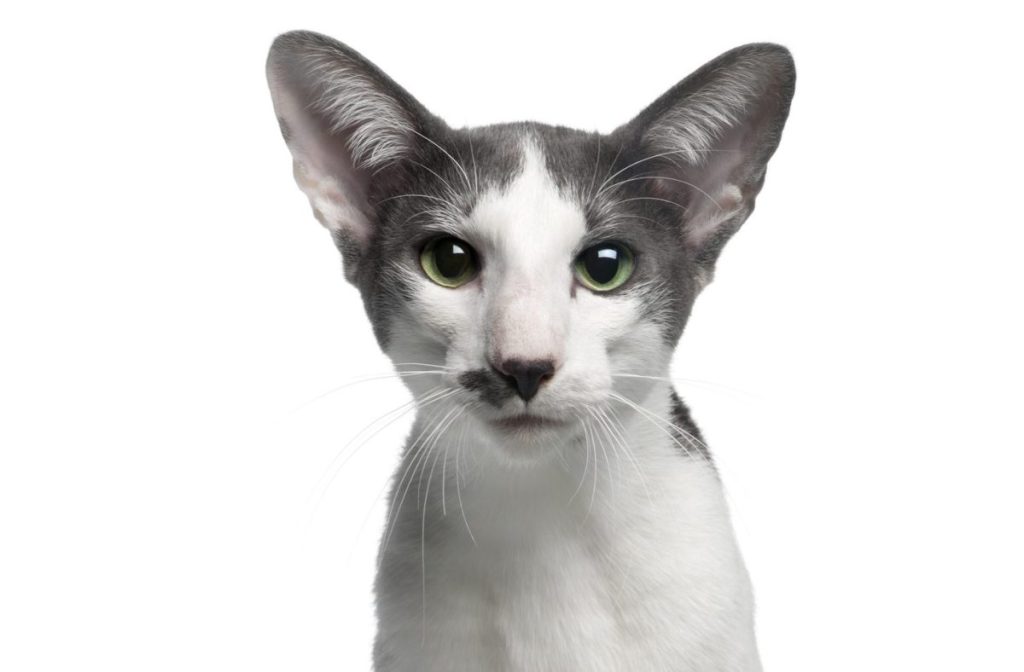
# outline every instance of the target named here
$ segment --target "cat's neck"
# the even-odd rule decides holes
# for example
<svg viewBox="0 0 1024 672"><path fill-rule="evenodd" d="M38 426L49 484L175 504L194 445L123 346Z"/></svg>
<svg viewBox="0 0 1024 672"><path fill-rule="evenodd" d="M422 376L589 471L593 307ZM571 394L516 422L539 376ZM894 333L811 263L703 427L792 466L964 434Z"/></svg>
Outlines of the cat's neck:
<svg viewBox="0 0 1024 672"><path fill-rule="evenodd" d="M477 542L489 535L505 542L550 533L557 534L586 525L599 526L611 516L642 515L658 509L658 499L677 489L668 475L685 468L705 474L714 472L687 413L678 413L678 400L669 384L659 382L635 408L621 408L601 419L587 417L570 437L554 437L542 456L521 462L508 455L508 449L497 444L502 438L476 420L467 420L467 426L436 446L432 464L421 458L417 483L411 488L421 504L426 503L428 516L442 516L471 532Z"/></svg>

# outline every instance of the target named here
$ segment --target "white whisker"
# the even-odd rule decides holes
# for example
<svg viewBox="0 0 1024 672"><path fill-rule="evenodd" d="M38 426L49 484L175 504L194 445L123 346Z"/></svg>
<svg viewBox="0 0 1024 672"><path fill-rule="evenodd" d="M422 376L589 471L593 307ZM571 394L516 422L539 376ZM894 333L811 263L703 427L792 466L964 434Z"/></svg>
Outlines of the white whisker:
<svg viewBox="0 0 1024 672"><path fill-rule="evenodd" d="M472 188L468 175L462 164L453 157L447 150L434 140L412 128L411 131L430 143L438 149L455 164L465 181L466 187L470 189Z"/></svg>
<svg viewBox="0 0 1024 672"><path fill-rule="evenodd" d="M368 442L419 404L421 408L428 406L443 396L445 392L438 387L428 391L421 400L411 400L375 419L350 439L338 452L329 464L313 492L318 493L313 508L314 513L319 507L337 476L348 462ZM374 429L375 425L386 420L384 424Z"/></svg>
<svg viewBox="0 0 1024 672"><path fill-rule="evenodd" d="M586 513L578 528L582 528L588 519L591 513L596 496L598 475L598 458L596 444L593 447L593 453L594 465L593 480L590 499ZM592 429L584 418L584 432L588 445L588 451L592 441Z"/></svg>
<svg viewBox="0 0 1024 672"><path fill-rule="evenodd" d="M652 507L654 506L648 487L647 481L639 462L629 444L624 434L625 428L618 416L612 407L608 406L605 410L608 418L619 438L620 443L627 457L633 466L639 478L648 500Z"/></svg>
<svg viewBox="0 0 1024 672"><path fill-rule="evenodd" d="M694 387L722 393L727 393L747 397L758 397L759 395L737 388L719 383L700 379L677 377L651 376L647 375L624 373L613 373L609 375L613 378L627 378L651 380L671 383L675 385Z"/></svg>
<svg viewBox="0 0 1024 672"><path fill-rule="evenodd" d="M471 134L468 137L471 157L471 161L473 165L474 187L474 194L478 197L480 193L479 188L479 179L478 170L473 143Z"/></svg>
<svg viewBox="0 0 1024 672"><path fill-rule="evenodd" d="M703 149L679 150L668 151L652 155L636 161L630 164L610 175L602 184L598 191L599 194L610 180L628 170L643 163L659 158L667 157L681 154L685 155L691 152L701 152L705 153L739 151L734 149L710 149ZM614 166L614 160L612 165Z"/></svg>
<svg viewBox="0 0 1024 672"><path fill-rule="evenodd" d="M421 541L420 545L421 563L422 603L423 632L424 644L426 637L426 605L427 601L426 586L426 564L425 539L426 521L430 486L437 460L440 456L440 451L432 463L427 480L421 513ZM428 451L427 456L435 450L442 436L461 415L465 411L465 407L460 407L450 421L441 428ZM447 446L444 453L447 457Z"/></svg>
<svg viewBox="0 0 1024 672"><path fill-rule="evenodd" d="M589 444L586 439L586 428L584 423L584 419L580 418L580 423L584 433L585 459L584 469L581 475L579 483L567 502L567 505L571 504L580 491L585 481L586 475L589 468L590 458Z"/></svg>
<svg viewBox="0 0 1024 672"><path fill-rule="evenodd" d="M447 205L451 205L450 202L442 198L433 195L414 193L405 193L396 195L379 200L376 204L379 205L395 199L406 198L422 198L437 201Z"/></svg>
<svg viewBox="0 0 1024 672"><path fill-rule="evenodd" d="M444 365L430 363L416 362L395 362L394 367L411 366L415 366L438 369L446 371L454 371L455 368Z"/></svg>
<svg viewBox="0 0 1024 672"><path fill-rule="evenodd" d="M596 184L596 178L599 166L601 153L601 137L599 133L597 137L597 147L592 178L587 198L588 202L593 200L596 196L594 191Z"/></svg>
<svg viewBox="0 0 1024 672"><path fill-rule="evenodd" d="M638 201L647 201L660 202L676 206L686 212L690 209L675 201L668 199L653 197L632 197L615 201L616 204L619 204Z"/></svg>
<svg viewBox="0 0 1024 672"><path fill-rule="evenodd" d="M320 400L356 385L368 382L393 379L398 379L423 375L441 375L444 371L398 371L385 374L379 374L367 376L355 379L320 394L304 402L298 406L292 409L291 413L296 413L301 410Z"/></svg>
<svg viewBox="0 0 1024 672"><path fill-rule="evenodd" d="M649 180L664 180L671 181L683 184L692 188L708 198L720 211L724 209L714 198L703 189L697 185L685 180L664 176L656 176L641 176L622 180L611 185L597 194L595 197L599 197L605 191L609 191L624 184L636 181ZM627 201L618 201L625 202L635 199L627 199Z"/></svg>
<svg viewBox="0 0 1024 672"><path fill-rule="evenodd" d="M456 453L456 474L455 478L456 482L457 497L461 515L463 521L470 538L474 546L478 546L472 531L466 515L461 494L460 467L461 456L464 446L466 423L463 423L463 430L458 445Z"/></svg>
<svg viewBox="0 0 1024 672"><path fill-rule="evenodd" d="M646 409L617 393L610 393L611 397L633 408L640 416L645 418L681 448L687 456L693 457L693 451L695 450L699 458L710 466L712 466L706 455L708 451L707 446L684 428L663 418ZM678 432L692 445L688 447L685 446L669 431L665 427L669 428Z"/></svg>
<svg viewBox="0 0 1024 672"><path fill-rule="evenodd" d="M383 543L379 559L382 560L389 545L399 515L415 476L415 472L424 453L424 449L429 440L423 440L424 435L430 430L435 430L448 416L439 419L440 410L434 413L431 420L426 424L413 442L409 444L409 448L406 453L408 462L393 492L392 505L389 514ZM451 414L456 409L452 409L447 413ZM458 390L452 390L453 395Z"/></svg>
<svg viewBox="0 0 1024 672"><path fill-rule="evenodd" d="M442 176L428 166L420 162L409 159L409 163L417 166L430 173L443 183L446 187L450 196L454 199L459 198L459 192ZM457 210L454 205L453 201L446 201L447 204Z"/></svg>
<svg viewBox="0 0 1024 672"><path fill-rule="evenodd" d="M611 460L609 459L606 447L602 441L600 447L605 460L608 477L608 483L610 496L614 502L615 496L615 486ZM588 411L594 419L596 424L595 430L600 430L603 432L610 443L612 438L605 423L598 410L593 408L587 408ZM613 443L609 444L621 466L621 459ZM595 443L598 438L597 431L595 432Z"/></svg>

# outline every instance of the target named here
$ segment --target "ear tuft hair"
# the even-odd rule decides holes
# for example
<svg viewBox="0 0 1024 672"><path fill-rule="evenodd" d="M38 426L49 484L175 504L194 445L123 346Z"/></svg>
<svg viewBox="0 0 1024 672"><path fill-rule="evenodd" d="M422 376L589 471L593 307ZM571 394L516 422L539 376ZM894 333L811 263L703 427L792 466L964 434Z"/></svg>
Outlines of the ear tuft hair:
<svg viewBox="0 0 1024 672"><path fill-rule="evenodd" d="M398 101L384 91L368 76L339 56L338 51L320 47L310 49L304 53L306 67L314 87L312 107L315 112L323 116L329 125L328 130L335 134L348 134L348 147L358 167L376 168L410 151L409 141L415 131L412 123Z"/></svg>
<svg viewBox="0 0 1024 672"><path fill-rule="evenodd" d="M795 69L791 55L784 47L771 44L753 44L736 48L716 58L669 90L622 129L631 140L645 170L656 170L658 174L650 183L655 196L685 205L682 223L684 243L691 248L703 282L711 278L714 263L725 243L749 216L763 181L766 165L779 143L795 86Z"/></svg>
<svg viewBox="0 0 1024 672"><path fill-rule="evenodd" d="M668 108L644 131L644 143L649 147L678 153L692 165L702 165L728 130L759 114L755 108L764 103L765 98L774 99L788 107L795 81L795 70L791 56L786 48L771 44L751 44L731 50L703 67L664 95L652 108L660 105Z"/></svg>
<svg viewBox="0 0 1024 672"><path fill-rule="evenodd" d="M359 258L376 232L377 214L370 193L399 178L403 161L413 157L422 128L432 117L412 97L360 54L333 39L312 32L298 31L279 36L272 45L267 62L267 77L282 133L293 157L295 180L310 200L316 219L331 231L344 255L346 275L353 280Z"/></svg>
<svg viewBox="0 0 1024 672"><path fill-rule="evenodd" d="M345 137L347 149L358 167L378 168L410 151L416 125L414 118L420 109L413 99L374 65L350 48L328 37L307 31L296 31L279 36L272 45L267 64L268 78L275 100L284 95L291 95L301 99L308 114L315 116L329 134ZM298 120L282 118L282 122L286 127Z"/></svg>

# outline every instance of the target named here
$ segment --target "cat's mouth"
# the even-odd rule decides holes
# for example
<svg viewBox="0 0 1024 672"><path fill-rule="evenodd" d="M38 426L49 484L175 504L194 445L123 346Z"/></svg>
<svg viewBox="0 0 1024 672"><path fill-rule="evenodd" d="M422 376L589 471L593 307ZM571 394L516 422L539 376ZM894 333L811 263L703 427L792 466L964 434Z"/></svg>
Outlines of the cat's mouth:
<svg viewBox="0 0 1024 672"><path fill-rule="evenodd" d="M499 428L507 431L548 429L561 427L565 425L565 421L530 413L524 413L516 415L490 420L491 424Z"/></svg>

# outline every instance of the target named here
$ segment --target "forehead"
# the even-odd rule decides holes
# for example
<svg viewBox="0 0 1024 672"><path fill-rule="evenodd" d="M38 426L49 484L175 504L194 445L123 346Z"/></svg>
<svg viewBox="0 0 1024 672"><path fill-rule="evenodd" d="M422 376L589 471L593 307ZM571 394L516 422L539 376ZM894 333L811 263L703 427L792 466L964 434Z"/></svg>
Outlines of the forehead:
<svg viewBox="0 0 1024 672"><path fill-rule="evenodd" d="M552 176L544 149L536 140L527 137L519 140L520 168L510 181L491 185L479 195L466 220L467 233L480 243L496 251L507 253L518 259L529 259L544 256L541 252L561 253L573 250L586 232L587 224L583 207L575 190Z"/></svg>

